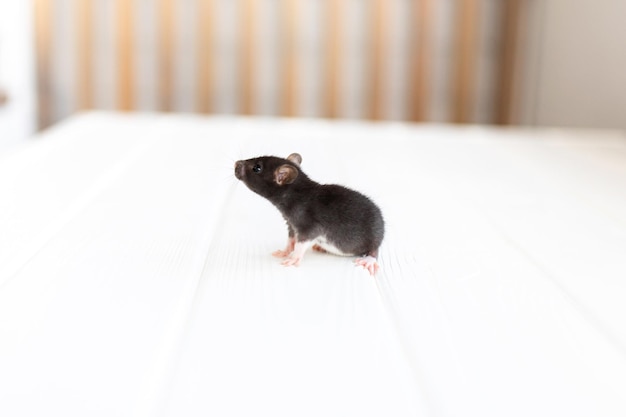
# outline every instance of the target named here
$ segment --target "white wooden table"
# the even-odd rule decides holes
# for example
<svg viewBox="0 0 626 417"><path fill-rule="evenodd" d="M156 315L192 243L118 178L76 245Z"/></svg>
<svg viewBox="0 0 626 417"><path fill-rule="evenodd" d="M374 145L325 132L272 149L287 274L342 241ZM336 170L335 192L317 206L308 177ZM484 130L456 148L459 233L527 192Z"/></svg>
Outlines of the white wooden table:
<svg viewBox="0 0 626 417"><path fill-rule="evenodd" d="M626 416L626 141L622 133L594 131L530 130L295 120L91 113L75 117L0 157L0 416ZM388 230L381 250L379 274L373 278L346 258L307 252L300 267L284 268L269 254L284 245L287 227L276 209L233 177L233 161L263 154L284 156L296 151L302 154L305 173L320 182L345 184L370 196L382 207Z"/></svg>

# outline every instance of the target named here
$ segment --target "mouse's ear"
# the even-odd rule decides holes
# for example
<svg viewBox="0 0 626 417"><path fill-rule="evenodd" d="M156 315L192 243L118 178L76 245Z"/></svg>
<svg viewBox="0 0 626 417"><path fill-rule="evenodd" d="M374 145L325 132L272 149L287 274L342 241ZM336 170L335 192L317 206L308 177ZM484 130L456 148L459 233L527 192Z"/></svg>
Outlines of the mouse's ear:
<svg viewBox="0 0 626 417"><path fill-rule="evenodd" d="M299 166L300 166L302 162L302 158L300 154L296 153L291 153L286 159L294 163Z"/></svg>
<svg viewBox="0 0 626 417"><path fill-rule="evenodd" d="M297 178L298 174L298 170L291 165L283 164L277 168L274 172L274 178L275 182L279 185L290 184Z"/></svg>

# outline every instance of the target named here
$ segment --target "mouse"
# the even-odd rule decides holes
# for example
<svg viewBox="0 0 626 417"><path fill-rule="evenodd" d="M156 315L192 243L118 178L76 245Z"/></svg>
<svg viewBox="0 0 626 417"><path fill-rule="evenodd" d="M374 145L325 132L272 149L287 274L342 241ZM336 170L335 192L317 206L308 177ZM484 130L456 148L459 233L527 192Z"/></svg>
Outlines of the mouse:
<svg viewBox="0 0 626 417"><path fill-rule="evenodd" d="M286 266L299 266L306 251L310 249L337 255L357 257L355 263L368 271L371 275L375 275L379 269L378 259L379 249L384 237L384 222L381 210L370 198L359 192L340 185L318 183L308 177L301 168L302 158L299 153L292 153L286 159L274 156L262 156L235 162L234 171L235 177L246 185L252 191L268 200L279 210L286 222L288 231L288 239L285 249L275 251L272 255L283 259L281 263Z"/></svg>

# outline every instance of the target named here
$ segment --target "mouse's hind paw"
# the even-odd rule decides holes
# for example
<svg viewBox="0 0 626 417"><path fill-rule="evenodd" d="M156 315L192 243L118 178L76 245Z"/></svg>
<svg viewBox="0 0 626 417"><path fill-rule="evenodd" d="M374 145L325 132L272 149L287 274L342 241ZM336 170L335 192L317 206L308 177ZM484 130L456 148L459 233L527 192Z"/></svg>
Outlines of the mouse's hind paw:
<svg viewBox="0 0 626 417"><path fill-rule="evenodd" d="M312 247L313 250L320 253L327 253L327 250L323 248L323 247L318 244L314 244Z"/></svg>

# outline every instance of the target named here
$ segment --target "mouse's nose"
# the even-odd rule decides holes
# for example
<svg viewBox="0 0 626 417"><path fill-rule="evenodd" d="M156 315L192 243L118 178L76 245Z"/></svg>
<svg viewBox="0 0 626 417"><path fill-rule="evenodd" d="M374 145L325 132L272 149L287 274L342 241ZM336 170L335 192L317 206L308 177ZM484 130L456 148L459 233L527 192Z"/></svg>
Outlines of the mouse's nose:
<svg viewBox="0 0 626 417"><path fill-rule="evenodd" d="M243 175L243 168L244 166L243 161L236 161L234 167L234 171L236 178L241 179Z"/></svg>

